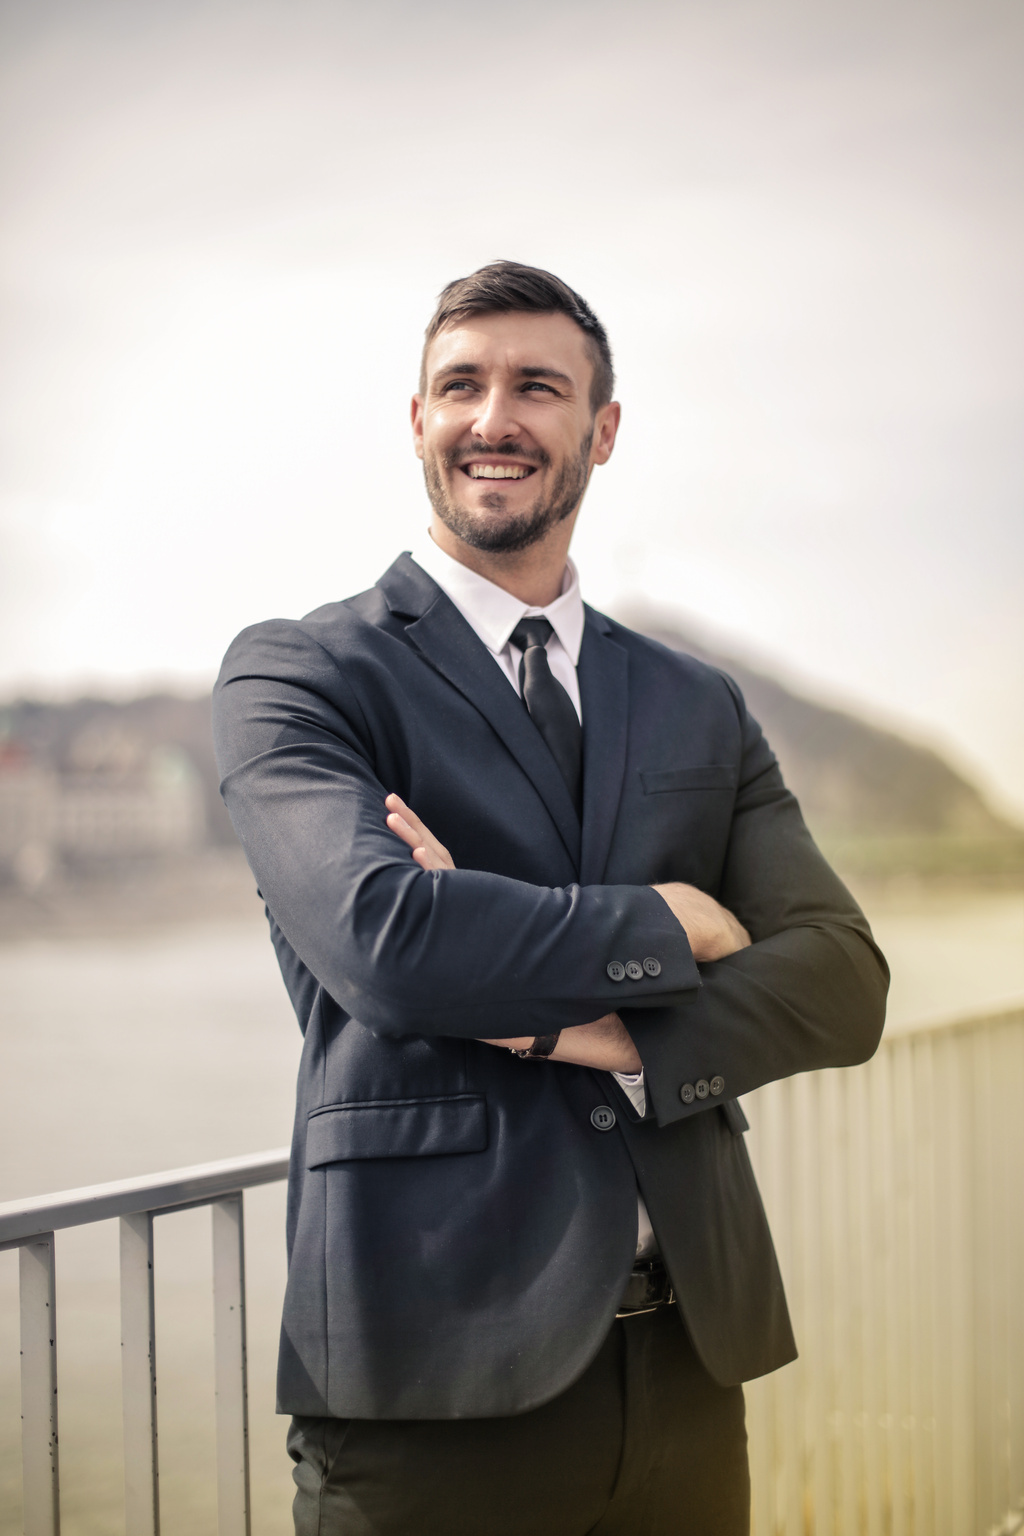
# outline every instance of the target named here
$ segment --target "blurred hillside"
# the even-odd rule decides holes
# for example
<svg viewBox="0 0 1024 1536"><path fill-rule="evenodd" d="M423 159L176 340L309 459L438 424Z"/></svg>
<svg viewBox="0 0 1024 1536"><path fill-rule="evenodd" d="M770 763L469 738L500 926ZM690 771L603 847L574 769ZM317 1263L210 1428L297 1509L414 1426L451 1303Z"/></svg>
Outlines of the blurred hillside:
<svg viewBox="0 0 1024 1536"><path fill-rule="evenodd" d="M752 715L760 722L815 837L843 873L862 876L931 875L1016 878L1024 875L1024 831L993 812L977 789L935 751L873 725L848 712L812 701L747 665L713 651L663 617L636 609L622 616L625 623L670 647L696 656L727 672L740 686Z"/></svg>
<svg viewBox="0 0 1024 1536"><path fill-rule="evenodd" d="M220 797L211 739L209 699L155 695L123 702L83 698L64 704L17 701L0 708L0 899L5 923L51 918L81 902L109 899L140 913L252 908L253 888ZM944 876L1019 880L1024 873L1024 832L994 814L977 789L935 752L858 719L853 714L813 702L748 666L711 653L672 625L635 611L627 622L671 647L698 655L734 675L776 751L815 835L842 872L855 877Z"/></svg>

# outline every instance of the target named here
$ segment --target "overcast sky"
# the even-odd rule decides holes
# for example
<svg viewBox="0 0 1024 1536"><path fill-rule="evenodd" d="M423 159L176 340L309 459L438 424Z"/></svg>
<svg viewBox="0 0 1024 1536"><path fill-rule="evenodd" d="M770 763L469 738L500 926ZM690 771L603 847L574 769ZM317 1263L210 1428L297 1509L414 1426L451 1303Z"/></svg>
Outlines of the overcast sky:
<svg viewBox="0 0 1024 1536"><path fill-rule="evenodd" d="M708 639L944 749L1007 806L1024 816L1024 303L1024 9L1016 0L826 5L795 0L518 0L517 5L225 0L0 0L2 155L0 362L0 694L208 683L236 629L270 614L297 614L368 585L426 526L425 500L406 425L422 330L441 284L498 255L551 267L586 295L609 327L618 366L624 425L613 462L596 473L575 546L588 600L608 609L644 601L678 611Z"/></svg>

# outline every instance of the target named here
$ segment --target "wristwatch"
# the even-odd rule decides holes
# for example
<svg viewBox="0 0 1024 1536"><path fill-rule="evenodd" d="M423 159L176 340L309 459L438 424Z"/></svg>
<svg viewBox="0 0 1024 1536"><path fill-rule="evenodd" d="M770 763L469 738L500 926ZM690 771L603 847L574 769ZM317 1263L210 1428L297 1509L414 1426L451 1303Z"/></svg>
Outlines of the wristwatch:
<svg viewBox="0 0 1024 1536"><path fill-rule="evenodd" d="M562 1031L557 1031L552 1034L536 1036L530 1046L524 1049L509 1047L510 1053L522 1059L543 1059L550 1056L555 1047Z"/></svg>

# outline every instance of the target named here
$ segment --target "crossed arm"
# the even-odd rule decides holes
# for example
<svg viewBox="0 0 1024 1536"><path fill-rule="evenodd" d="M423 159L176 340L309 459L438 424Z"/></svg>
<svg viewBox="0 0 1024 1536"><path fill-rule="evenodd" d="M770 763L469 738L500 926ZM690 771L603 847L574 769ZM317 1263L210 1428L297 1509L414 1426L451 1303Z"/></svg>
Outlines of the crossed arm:
<svg viewBox="0 0 1024 1536"><path fill-rule="evenodd" d="M750 935L734 915L707 894L680 881L653 886L686 932L696 962L716 961L751 945ZM548 1060L567 1062L602 1070L638 1073L643 1065L636 1048L618 1015L612 1012L592 1022L564 1028ZM413 860L425 871L456 868L448 851L396 793L386 796L387 826L410 848ZM532 1042L533 1036L483 1041L499 1047L526 1049Z"/></svg>

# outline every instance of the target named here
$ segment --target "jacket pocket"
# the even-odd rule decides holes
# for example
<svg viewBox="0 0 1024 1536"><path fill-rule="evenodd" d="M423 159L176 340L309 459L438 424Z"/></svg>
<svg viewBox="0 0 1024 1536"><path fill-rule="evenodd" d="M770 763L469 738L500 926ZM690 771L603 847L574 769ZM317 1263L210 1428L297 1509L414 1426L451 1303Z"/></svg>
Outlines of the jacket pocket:
<svg viewBox="0 0 1024 1536"><path fill-rule="evenodd" d="M307 1127L306 1162L309 1169L340 1161L403 1157L415 1157L480 1152L487 1147L486 1101L482 1095L465 1094L433 1098L358 1102L325 1106L310 1113Z"/></svg>
<svg viewBox="0 0 1024 1536"><path fill-rule="evenodd" d="M656 770L639 770L645 795L684 790L731 790L737 786L737 768L733 765L708 765Z"/></svg>

